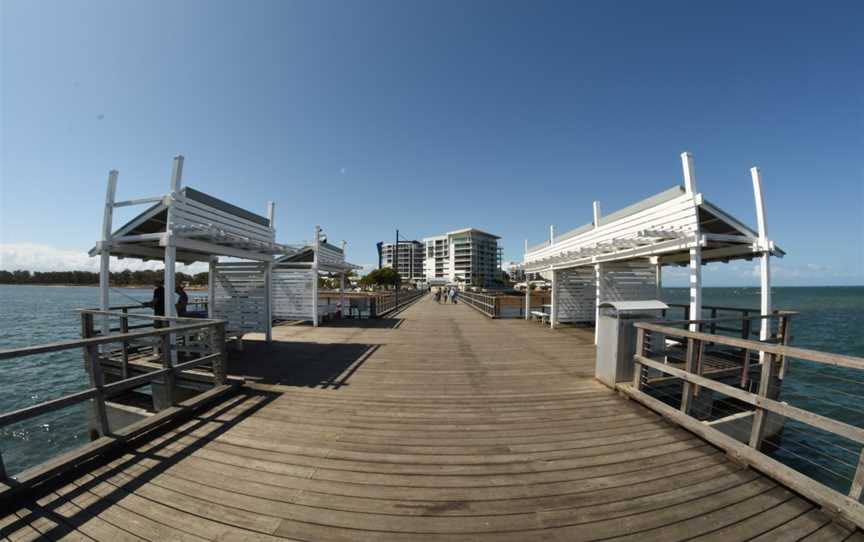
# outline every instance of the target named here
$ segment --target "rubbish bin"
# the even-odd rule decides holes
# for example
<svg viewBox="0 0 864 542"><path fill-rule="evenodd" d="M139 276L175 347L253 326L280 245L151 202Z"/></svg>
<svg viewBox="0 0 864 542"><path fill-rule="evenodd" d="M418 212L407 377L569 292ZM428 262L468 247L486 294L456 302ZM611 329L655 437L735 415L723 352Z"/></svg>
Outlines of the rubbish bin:
<svg viewBox="0 0 864 542"><path fill-rule="evenodd" d="M617 382L632 381L634 366L633 358L636 345L636 329L633 322L657 320L661 317L661 310L669 308L666 304L657 300L640 300L638 301L616 301L604 302L599 305L598 336L595 375L598 380L610 387L615 388Z"/></svg>

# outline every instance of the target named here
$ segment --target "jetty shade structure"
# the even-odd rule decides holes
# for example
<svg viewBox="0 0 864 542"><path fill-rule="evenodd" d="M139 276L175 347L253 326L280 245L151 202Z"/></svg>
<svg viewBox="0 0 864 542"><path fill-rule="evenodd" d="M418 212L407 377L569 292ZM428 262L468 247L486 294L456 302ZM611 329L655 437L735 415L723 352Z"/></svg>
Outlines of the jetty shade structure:
<svg viewBox="0 0 864 542"><path fill-rule="evenodd" d="M686 152L681 155L685 186L676 186L616 212L602 217L599 202L593 204L593 222L557 236L551 226L549 241L530 248L526 245L523 266L526 273L541 273L551 280L551 308L545 315L552 326L562 322L596 322L598 305L606 302L660 299L661 269L664 265L688 266L690 297L688 319L699 320L702 314L701 269L705 263L757 258L761 259L761 314L771 314L769 257L785 255L768 237L759 168L751 168L758 227L754 230L707 200L697 188L692 155ZM526 320L542 308L532 310L530 293L526 293ZM760 335L763 340L768 336L768 320L764 319Z"/></svg>
<svg viewBox="0 0 864 542"><path fill-rule="evenodd" d="M347 274L362 267L345 261L345 241L340 248L331 244L322 235L321 227L316 225L313 244L303 247L294 253L278 257L273 264L272 279L272 316L278 320L290 320L311 321L314 326L318 326L324 314L345 313L345 288ZM338 305L334 307L329 304L322 306L319 299L319 275L338 276L340 280Z"/></svg>
<svg viewBox="0 0 864 542"><path fill-rule="evenodd" d="M181 187L184 158L178 155L173 162L169 193L160 196L128 201L115 201L118 172L113 170L109 175L101 239L90 252L91 256L100 255L100 309L108 310L110 256L164 261L165 317L177 317L174 300L176 263L208 262L209 266L209 287L208 318L226 320L226 335L240 338L247 332L262 332L270 342L272 329L271 300L272 265L275 258L294 253L296 249L276 242L273 221L275 204L268 202L266 218L190 187ZM114 208L147 204L147 208L118 229L111 229ZM220 261L220 257L228 257L234 261Z"/></svg>

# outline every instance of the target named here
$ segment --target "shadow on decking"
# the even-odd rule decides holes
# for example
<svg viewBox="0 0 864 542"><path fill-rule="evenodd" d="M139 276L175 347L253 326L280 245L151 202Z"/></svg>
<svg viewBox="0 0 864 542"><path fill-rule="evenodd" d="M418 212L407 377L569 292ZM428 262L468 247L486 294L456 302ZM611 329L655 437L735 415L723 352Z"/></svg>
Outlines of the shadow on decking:
<svg viewBox="0 0 864 542"><path fill-rule="evenodd" d="M378 318L359 318L354 317L335 320L331 320L325 321L320 324L321 328L349 328L372 329L395 329L401 326L403 319L399 318L386 317ZM313 327L311 322L301 322L297 323L289 323L292 326L311 328Z"/></svg>
<svg viewBox="0 0 864 542"><path fill-rule="evenodd" d="M55 525L42 531L40 539L56 540L73 533L75 529L91 521L132 493L258 411L278 397L280 393L246 389L241 389L238 393L210 411L170 423L147 434L132 447L104 456L103 465L126 455L133 456L107 468L91 470L92 466L70 470L61 480L39 490L40 495L46 495L41 502L17 506L27 509L27 513L0 528L0 539L5 539L39 519L44 519ZM135 445L161 438L158 443L148 447L146 451L136 451ZM185 424L189 425L172 434L171 431ZM77 478L76 485L62 486ZM78 478L88 473L92 475L88 478ZM55 511L64 508L64 513ZM58 493L47 493L57 489ZM82 501L93 501L86 505ZM67 504L74 501L74 507Z"/></svg>
<svg viewBox="0 0 864 542"><path fill-rule="evenodd" d="M243 352L233 351L229 355L228 374L242 376L250 383L328 389L338 389L346 384L349 379L377 349L379 345L350 343L325 343L282 341L273 341L269 346L263 341L246 341Z"/></svg>

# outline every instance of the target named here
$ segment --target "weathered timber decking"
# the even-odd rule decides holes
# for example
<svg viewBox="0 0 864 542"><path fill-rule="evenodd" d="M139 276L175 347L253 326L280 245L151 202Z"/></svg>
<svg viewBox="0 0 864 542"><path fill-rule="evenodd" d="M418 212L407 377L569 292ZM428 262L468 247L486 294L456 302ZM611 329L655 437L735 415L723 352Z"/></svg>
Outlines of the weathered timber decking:
<svg viewBox="0 0 864 542"><path fill-rule="evenodd" d="M291 326L275 328L273 348L251 340L245 353L231 361L231 373L247 375L249 386L235 396L101 468L80 477L0 521L0 538L24 540L37 538L83 540L420 540L719 540L862 540L796 495L750 469L741 468L716 449L593 381L593 332L579 329L552 330L522 321L491 320L463 305L438 305L424 298L391 320L353 321L318 328Z"/></svg>

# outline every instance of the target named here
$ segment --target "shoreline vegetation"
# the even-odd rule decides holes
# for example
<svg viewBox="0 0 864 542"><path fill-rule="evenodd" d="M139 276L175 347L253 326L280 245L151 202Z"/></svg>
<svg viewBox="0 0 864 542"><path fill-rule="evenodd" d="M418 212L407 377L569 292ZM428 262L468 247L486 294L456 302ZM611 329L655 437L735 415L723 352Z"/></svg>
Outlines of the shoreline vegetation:
<svg viewBox="0 0 864 542"><path fill-rule="evenodd" d="M0 285L7 286L36 286L50 288L85 287L89 287L98 288L100 284L96 283L12 283L0 282ZM118 285L111 283L109 287L114 288L145 289L152 289L154 284L130 284ZM183 288L188 291L207 291L207 285L194 285L190 284Z"/></svg>
<svg viewBox="0 0 864 542"><path fill-rule="evenodd" d="M8 271L0 269L0 284L11 285L34 285L59 287L68 286L99 286L99 273L87 271L51 271L45 272L22 270ZM165 277L163 271L124 271L110 273L110 287L151 288L157 283L161 283ZM186 285L187 289L207 288L208 283L208 273L204 272L193 275L177 272L175 281Z"/></svg>

